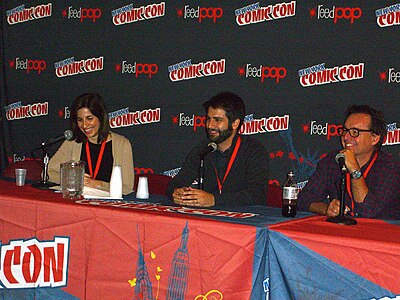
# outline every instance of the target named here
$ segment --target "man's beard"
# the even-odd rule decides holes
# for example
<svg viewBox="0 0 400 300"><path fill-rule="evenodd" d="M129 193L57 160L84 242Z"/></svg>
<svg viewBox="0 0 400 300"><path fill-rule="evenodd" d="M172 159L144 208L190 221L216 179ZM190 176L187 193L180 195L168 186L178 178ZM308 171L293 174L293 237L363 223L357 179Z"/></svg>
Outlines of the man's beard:
<svg viewBox="0 0 400 300"><path fill-rule="evenodd" d="M228 126L230 127L226 130L221 131L219 130L218 129L219 134L218 136L214 138L209 135L208 130L207 131L207 135L208 139L212 142L214 142L217 144L219 144L223 142L227 139L232 135L233 130L232 126Z"/></svg>

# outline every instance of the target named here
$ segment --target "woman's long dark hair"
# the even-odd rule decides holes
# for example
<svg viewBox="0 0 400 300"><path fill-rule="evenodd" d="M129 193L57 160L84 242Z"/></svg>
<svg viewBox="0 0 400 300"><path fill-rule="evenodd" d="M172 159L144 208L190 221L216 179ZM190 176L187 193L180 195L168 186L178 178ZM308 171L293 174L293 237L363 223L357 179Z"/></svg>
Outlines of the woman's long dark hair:
<svg viewBox="0 0 400 300"><path fill-rule="evenodd" d="M100 122L100 126L99 131L97 142L100 143L104 140L106 140L110 130L109 121L107 111L103 100L99 94L93 93L86 93L77 97L72 104L70 110L70 126L73 133L73 138L77 143L86 142L87 138L83 132L79 128L77 122L77 112L82 108L88 108L94 116L98 118Z"/></svg>

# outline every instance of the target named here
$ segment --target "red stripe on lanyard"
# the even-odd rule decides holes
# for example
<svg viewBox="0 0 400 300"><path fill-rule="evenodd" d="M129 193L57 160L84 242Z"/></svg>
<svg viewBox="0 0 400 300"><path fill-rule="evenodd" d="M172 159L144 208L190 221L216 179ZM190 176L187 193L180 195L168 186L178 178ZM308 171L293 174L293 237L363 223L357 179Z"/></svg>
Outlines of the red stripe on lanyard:
<svg viewBox="0 0 400 300"><path fill-rule="evenodd" d="M351 180L350 175L348 172L346 175L347 190L351 198L352 202L352 213L350 214L354 215L354 211L355 205L351 190ZM369 172L372 167L378 156L378 152L375 152L375 154L372 160L371 161L363 174L364 179L367 177Z"/></svg>
<svg viewBox="0 0 400 300"><path fill-rule="evenodd" d="M219 191L220 195L222 193L223 185L227 177L236 158L241 142L241 138L239 135L238 138L236 142L235 147L234 149L226 170L225 175L223 179L222 184L219 178L217 170L215 166L214 164L214 168L217 180Z"/></svg>
<svg viewBox="0 0 400 300"><path fill-rule="evenodd" d="M86 145L86 154L88 162L89 172L91 174L89 174L92 179L95 179L98 173L103 156L106 143L106 141L105 139L102 143L99 155L97 159L96 166L94 173L93 175L93 173L91 157L90 152L89 143L87 140Z"/></svg>

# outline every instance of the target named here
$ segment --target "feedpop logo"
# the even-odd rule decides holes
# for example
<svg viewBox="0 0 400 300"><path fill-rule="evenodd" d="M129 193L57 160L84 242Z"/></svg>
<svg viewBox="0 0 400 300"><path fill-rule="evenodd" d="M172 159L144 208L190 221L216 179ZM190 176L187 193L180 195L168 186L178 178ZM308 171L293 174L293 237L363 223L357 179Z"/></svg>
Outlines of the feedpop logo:
<svg viewBox="0 0 400 300"><path fill-rule="evenodd" d="M189 19L197 19L200 24L204 19L211 19L214 23L223 16L223 9L220 7L202 7L198 6L192 9L189 5L185 5L184 7L180 9L176 9L178 17L180 18Z"/></svg>
<svg viewBox="0 0 400 300"><path fill-rule="evenodd" d="M188 127L192 127L193 131L197 131L197 127L201 127L205 128L206 124L206 116L200 116L192 114L193 115L188 115L183 112L181 113L180 114L176 116L172 116L172 120L173 124L177 124L180 128L181 126Z"/></svg>
<svg viewBox="0 0 400 300"><path fill-rule="evenodd" d="M81 23L86 19L91 20L93 23L102 16L102 12L100 8L81 8L83 7L78 8L74 8L71 6L62 11L62 13L63 18L67 17L69 19L78 19Z"/></svg>
<svg viewBox="0 0 400 300"><path fill-rule="evenodd" d="M333 19L334 24L337 24L341 19L348 20L352 24L358 19L360 19L362 15L362 9L358 7L335 7L337 6L330 7L326 7L323 5L319 5L315 8L309 9L309 14L311 18L324 19Z"/></svg>
<svg viewBox="0 0 400 300"><path fill-rule="evenodd" d="M321 124L316 121L313 120L306 124L303 124L302 127L304 133L308 133L311 135L325 136L328 141L333 137L337 137L339 136L338 131L339 128L342 128L342 125L332 124L327 123Z"/></svg>
<svg viewBox="0 0 400 300"><path fill-rule="evenodd" d="M389 68L388 70L381 72L379 72L379 77L381 81L382 82L386 82L390 84L392 83L399 84L400 82L400 71L396 71L395 68Z"/></svg>
<svg viewBox="0 0 400 300"><path fill-rule="evenodd" d="M274 79L277 84L280 80L286 77L287 73L287 71L285 67L272 66L265 66L261 65L257 66L252 66L251 64L247 64L243 67L238 68L239 75L241 76L245 76L246 78L251 77L256 78L260 78L260 81L263 82L268 78Z"/></svg>
<svg viewBox="0 0 400 300"><path fill-rule="evenodd" d="M115 71L117 72L121 72L121 74L131 74L135 76L137 78L142 74L148 78L152 78L154 75L158 73L159 68L157 64L151 63L140 63L136 62L130 63L124 60L122 63L116 65L115 67Z"/></svg>
<svg viewBox="0 0 400 300"><path fill-rule="evenodd" d="M9 65L11 69L20 70L26 71L27 74L31 73L32 71L38 73L36 74L41 74L42 71L46 70L47 65L46 61L42 60L26 59L22 59L18 57L13 60L9 61Z"/></svg>

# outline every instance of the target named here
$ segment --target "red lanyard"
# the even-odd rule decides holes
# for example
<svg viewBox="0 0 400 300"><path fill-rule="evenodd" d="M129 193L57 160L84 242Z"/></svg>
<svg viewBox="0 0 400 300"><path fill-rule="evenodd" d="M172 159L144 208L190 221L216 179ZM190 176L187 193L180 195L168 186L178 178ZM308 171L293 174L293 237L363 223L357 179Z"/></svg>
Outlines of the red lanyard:
<svg viewBox="0 0 400 300"><path fill-rule="evenodd" d="M217 170L214 164L214 168L217 180L219 191L220 195L222 192L223 185L227 177L234 162L238 152L241 142L241 138L242 137L238 136L235 147L232 154L226 170L225 175L223 179L222 184L219 178Z"/></svg>
<svg viewBox="0 0 400 300"><path fill-rule="evenodd" d="M351 198L352 202L352 208L351 210L354 215L354 211L355 205L351 190L351 183L350 174L348 173L347 172L346 177L347 190ZM363 174L364 179L366 178L369 172L372 167L378 156L378 152L375 152L373 159L371 161Z"/></svg>
<svg viewBox="0 0 400 300"><path fill-rule="evenodd" d="M92 179L95 179L98 173L103 156L106 143L106 141L105 139L102 143L100 151L97 159L96 166L94 173L93 175L93 171L92 164L89 146L89 141L86 142L86 154L88 162L89 172L91 174L89 174Z"/></svg>

